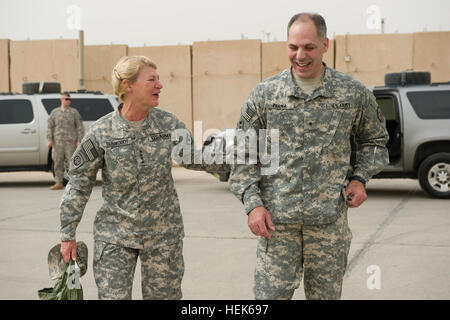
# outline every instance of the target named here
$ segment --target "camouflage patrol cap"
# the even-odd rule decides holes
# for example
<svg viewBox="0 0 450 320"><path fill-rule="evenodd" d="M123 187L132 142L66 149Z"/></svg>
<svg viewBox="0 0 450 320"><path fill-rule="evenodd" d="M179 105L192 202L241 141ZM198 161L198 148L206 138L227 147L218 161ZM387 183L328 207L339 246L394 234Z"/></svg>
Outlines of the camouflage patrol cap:
<svg viewBox="0 0 450 320"><path fill-rule="evenodd" d="M54 280L58 278L61 275L65 268L66 264L60 251L61 244L59 243L52 248L49 252L48 256L48 260L49 274L51 279ZM83 241L77 241L76 244L77 257L76 261L80 269L80 274L81 278L87 271L88 259L88 249L86 245Z"/></svg>

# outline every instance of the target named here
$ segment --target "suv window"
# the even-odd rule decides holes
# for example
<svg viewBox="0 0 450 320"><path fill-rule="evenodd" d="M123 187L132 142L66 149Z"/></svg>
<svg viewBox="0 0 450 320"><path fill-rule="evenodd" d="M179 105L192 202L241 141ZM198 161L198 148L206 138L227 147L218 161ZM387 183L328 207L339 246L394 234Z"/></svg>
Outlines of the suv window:
<svg viewBox="0 0 450 320"><path fill-rule="evenodd" d="M379 95L381 96L376 96L376 100L383 113L386 120L386 128L389 134L389 139L386 145L388 149L389 153L389 159L391 164L395 163L401 159L401 142L400 133L401 131L399 117L398 117L396 105L397 105L397 101L395 97L390 95Z"/></svg>
<svg viewBox="0 0 450 320"><path fill-rule="evenodd" d="M29 100L21 99L14 99L10 100L0 100L0 124L10 124L29 123L34 119L33 114L32 105Z"/></svg>
<svg viewBox="0 0 450 320"><path fill-rule="evenodd" d="M113 107L108 99L101 99L79 98L71 98L71 106L78 110L81 116L83 121L94 121L109 113L113 111ZM51 99L42 99L42 102L48 114L50 114L52 110L60 106L60 100L55 98Z"/></svg>
<svg viewBox="0 0 450 320"><path fill-rule="evenodd" d="M420 119L450 119L450 91L423 91L421 92L408 92L407 96L414 110Z"/></svg>
<svg viewBox="0 0 450 320"><path fill-rule="evenodd" d="M393 97L389 96L383 96L381 97L376 97L376 101L378 105L381 109L386 120L396 120L395 111L395 102Z"/></svg>

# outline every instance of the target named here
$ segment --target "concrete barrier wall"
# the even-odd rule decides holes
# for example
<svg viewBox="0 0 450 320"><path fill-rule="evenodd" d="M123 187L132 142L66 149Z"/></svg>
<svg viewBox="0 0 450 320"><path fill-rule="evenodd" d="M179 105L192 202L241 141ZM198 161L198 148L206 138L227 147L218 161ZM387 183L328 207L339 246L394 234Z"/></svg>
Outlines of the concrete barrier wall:
<svg viewBox="0 0 450 320"><path fill-rule="evenodd" d="M160 107L175 113L192 131L194 121L202 120L203 131L211 128L224 129L235 126L238 119L241 106L257 83L289 67L286 49L286 42L263 43L259 40L238 40L234 41L218 41L194 42L192 46L170 46L129 48L125 45L85 46L85 87L89 90L99 90L105 93L112 93L111 78L111 69L122 55L146 55L158 65L158 71L164 86L161 97ZM409 70L432 72L432 81L450 81L450 32L426 32L410 34L351 35L339 36L330 41L330 47L323 60L330 66L354 76L366 85L383 85L385 73ZM34 81L60 81L63 90L75 90L79 88L77 40L46 40L10 41L3 38L0 42L0 91L22 92L22 83Z"/></svg>
<svg viewBox="0 0 450 320"><path fill-rule="evenodd" d="M402 34L364 35L355 35L337 36L335 40L336 44L336 52L335 56L336 64L336 69L350 74L363 82L366 86L375 85L383 85L385 73L399 72L407 70L422 71L427 71L431 72L431 78L432 82L446 82L450 80L450 32L422 32L424 33Z"/></svg>
<svg viewBox="0 0 450 320"><path fill-rule="evenodd" d="M15 92L22 92L22 84L25 82L38 82L42 81L55 82L60 82L62 91L78 89L78 59L77 40L28 40L26 41L10 41L10 57L11 61L10 68L10 72L11 90Z"/></svg>
<svg viewBox="0 0 450 320"><path fill-rule="evenodd" d="M203 131L210 129L225 129L235 127L239 118L241 105L245 102L250 92L261 80L261 40L240 40L238 41L220 41L194 42L193 47L193 117L194 121L202 120Z"/></svg>
<svg viewBox="0 0 450 320"><path fill-rule="evenodd" d="M94 91L99 91L106 93L113 94L111 75L114 66L119 59L127 54L127 45L106 45L102 46L85 46L84 53L84 85L87 90Z"/></svg>
<svg viewBox="0 0 450 320"><path fill-rule="evenodd" d="M421 71L431 71L431 80L434 82L446 82L450 81L450 32L426 32L422 33L413 33L413 64L414 70Z"/></svg>
<svg viewBox="0 0 450 320"><path fill-rule="evenodd" d="M336 37L336 52L335 57L336 65L336 69L349 74L353 76L368 86L373 85L384 85L384 73L398 72L413 68L413 34L381 34L379 35L349 35Z"/></svg>
<svg viewBox="0 0 450 320"><path fill-rule="evenodd" d="M191 70L191 46L186 45L184 46L169 46L147 47L132 47L128 48L128 55L142 55L146 56L156 64L158 73L163 86L160 97L160 108L165 109L175 114L192 132L192 86L191 79L192 75Z"/></svg>
<svg viewBox="0 0 450 320"><path fill-rule="evenodd" d="M9 80L10 76L9 54L9 47L10 41L7 39L0 39L0 92L9 92L10 90Z"/></svg>

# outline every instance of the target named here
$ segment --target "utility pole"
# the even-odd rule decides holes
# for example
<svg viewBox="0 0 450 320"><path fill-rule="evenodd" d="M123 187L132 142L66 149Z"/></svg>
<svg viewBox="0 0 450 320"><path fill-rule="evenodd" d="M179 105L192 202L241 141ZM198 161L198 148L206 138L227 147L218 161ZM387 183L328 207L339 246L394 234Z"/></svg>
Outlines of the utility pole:
<svg viewBox="0 0 450 320"><path fill-rule="evenodd" d="M78 50L79 54L79 84L80 88L78 89L85 89L84 86L84 31L80 29L79 32Z"/></svg>

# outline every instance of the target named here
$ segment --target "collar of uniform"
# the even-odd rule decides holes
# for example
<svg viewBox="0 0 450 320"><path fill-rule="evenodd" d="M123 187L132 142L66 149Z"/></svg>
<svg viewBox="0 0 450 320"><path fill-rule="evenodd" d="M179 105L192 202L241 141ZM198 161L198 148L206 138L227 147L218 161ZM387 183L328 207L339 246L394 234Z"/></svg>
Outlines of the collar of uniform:
<svg viewBox="0 0 450 320"><path fill-rule="evenodd" d="M312 93L311 99L314 99L319 96L327 97L329 98L333 96L333 92L332 81L331 82L332 76L332 69L327 66L325 62L322 62L325 68L324 73L322 76L321 82L321 86Z"/></svg>
<svg viewBox="0 0 450 320"><path fill-rule="evenodd" d="M116 132L122 132L123 137L127 137L132 136L133 131L130 126L125 119L121 116L120 111L123 105L123 103L121 103L118 107L113 116L113 126ZM150 125L150 112L149 112L146 118L145 123L143 126L144 130L148 128Z"/></svg>
<svg viewBox="0 0 450 320"><path fill-rule="evenodd" d="M330 79L332 78L331 70L326 64L325 62L322 62L325 68L324 73L321 80L321 85L313 92L311 96L310 96L303 92L299 90L295 82L294 76L292 73L292 67L288 69L286 73L282 75L286 78L286 82L289 86L289 95L297 98L301 98L306 100L310 100L314 99L319 96L332 97L333 93Z"/></svg>

